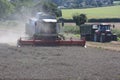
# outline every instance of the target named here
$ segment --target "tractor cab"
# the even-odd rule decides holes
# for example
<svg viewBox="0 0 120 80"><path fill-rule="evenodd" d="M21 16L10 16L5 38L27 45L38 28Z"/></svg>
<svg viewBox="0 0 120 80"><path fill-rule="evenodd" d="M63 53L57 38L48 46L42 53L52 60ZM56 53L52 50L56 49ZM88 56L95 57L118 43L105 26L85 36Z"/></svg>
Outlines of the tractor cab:
<svg viewBox="0 0 120 80"><path fill-rule="evenodd" d="M98 24L96 30L95 28L95 33L97 34L106 33L104 34L108 33L111 33L111 28L110 30L111 25L107 24Z"/></svg>
<svg viewBox="0 0 120 80"><path fill-rule="evenodd" d="M98 25L98 30L102 32L110 31L110 25Z"/></svg>
<svg viewBox="0 0 120 80"><path fill-rule="evenodd" d="M114 36L111 31L110 27L112 26L108 24L100 24L99 23L98 28L99 29L95 30L94 39L95 43L96 41L105 42L107 41L108 42L112 40L116 40L116 34L114 39Z"/></svg>

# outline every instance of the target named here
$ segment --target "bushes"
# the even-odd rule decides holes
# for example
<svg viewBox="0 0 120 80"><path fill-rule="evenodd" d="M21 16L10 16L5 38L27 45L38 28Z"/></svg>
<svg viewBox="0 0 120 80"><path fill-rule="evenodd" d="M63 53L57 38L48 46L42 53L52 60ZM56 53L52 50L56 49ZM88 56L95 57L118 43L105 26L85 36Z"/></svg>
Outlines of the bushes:
<svg viewBox="0 0 120 80"><path fill-rule="evenodd" d="M63 21L66 23L74 23L76 22L72 19L64 19L63 17Z"/></svg>
<svg viewBox="0 0 120 80"><path fill-rule="evenodd" d="M75 22L77 26L78 24L78 26L85 23L87 20L87 16L84 14L79 14L77 13L73 15L73 19Z"/></svg>
<svg viewBox="0 0 120 80"><path fill-rule="evenodd" d="M88 22L120 22L120 18L104 18L102 19L88 19ZM76 21L72 19L63 19L64 22L72 22L72 23Z"/></svg>
<svg viewBox="0 0 120 80"><path fill-rule="evenodd" d="M120 22L120 18L103 18L101 19L89 19L88 22Z"/></svg>
<svg viewBox="0 0 120 80"><path fill-rule="evenodd" d="M112 32L113 33L117 35L119 41L120 39L120 30L118 29L113 29Z"/></svg>
<svg viewBox="0 0 120 80"><path fill-rule="evenodd" d="M14 6L7 0L0 0L0 18L3 19L10 15L13 11L14 13Z"/></svg>

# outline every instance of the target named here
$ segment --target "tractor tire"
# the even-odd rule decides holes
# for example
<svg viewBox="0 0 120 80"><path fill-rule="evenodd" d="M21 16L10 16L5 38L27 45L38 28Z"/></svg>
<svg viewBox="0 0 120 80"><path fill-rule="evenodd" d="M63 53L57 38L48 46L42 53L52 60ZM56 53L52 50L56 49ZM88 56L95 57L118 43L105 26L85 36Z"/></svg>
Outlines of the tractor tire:
<svg viewBox="0 0 120 80"><path fill-rule="evenodd" d="M86 35L85 37L88 42L89 40L90 42L91 38L90 34L86 34Z"/></svg>
<svg viewBox="0 0 120 80"><path fill-rule="evenodd" d="M105 35L101 35L100 38L100 42L103 42L101 43L105 42Z"/></svg>
<svg viewBox="0 0 120 80"><path fill-rule="evenodd" d="M98 37L95 33L94 36L94 42L98 42Z"/></svg>
<svg viewBox="0 0 120 80"><path fill-rule="evenodd" d="M115 34L112 35L112 40L115 41L117 41L117 35Z"/></svg>

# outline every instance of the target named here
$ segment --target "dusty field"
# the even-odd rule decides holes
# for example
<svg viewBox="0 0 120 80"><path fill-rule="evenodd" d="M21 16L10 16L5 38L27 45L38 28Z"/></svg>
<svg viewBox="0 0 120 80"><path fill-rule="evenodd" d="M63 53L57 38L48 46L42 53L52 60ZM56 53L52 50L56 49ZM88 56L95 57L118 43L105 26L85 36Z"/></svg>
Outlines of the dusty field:
<svg viewBox="0 0 120 80"><path fill-rule="evenodd" d="M106 43L94 42L87 41L86 45L90 47L99 48L105 49L109 50L116 51L120 52L120 41L114 41Z"/></svg>
<svg viewBox="0 0 120 80"><path fill-rule="evenodd" d="M97 48L93 48L88 46L87 48L79 47L68 47L62 46L58 47L32 47L30 46L26 47L22 47L18 48L15 46L17 38L19 37L23 34L24 30L24 28L20 28L23 26L16 27L11 29L12 28L2 27L0 25L0 37L1 35L0 42L0 80L2 79L3 80L120 80L120 52L108 50L103 49L99 47ZM92 45L96 45L97 44L91 43ZM115 45L114 47L119 47Z"/></svg>
<svg viewBox="0 0 120 80"><path fill-rule="evenodd" d="M14 45L15 46L18 39L18 38L23 37L25 36L25 23L22 22L19 22L19 25L18 22L16 23L17 25L13 25L12 22L6 22L6 23L4 22L4 25L2 25L0 24L0 43L5 43L5 44ZM10 23L11 23L11 24ZM11 24L12 24L12 25Z"/></svg>
<svg viewBox="0 0 120 80"><path fill-rule="evenodd" d="M89 47L88 48L78 47L63 47L65 46L57 47L23 47L19 48L6 45L0 44L0 79L9 80L9 79L13 80L17 79L15 80L120 80L120 53L118 52L105 50L97 48L93 48Z"/></svg>

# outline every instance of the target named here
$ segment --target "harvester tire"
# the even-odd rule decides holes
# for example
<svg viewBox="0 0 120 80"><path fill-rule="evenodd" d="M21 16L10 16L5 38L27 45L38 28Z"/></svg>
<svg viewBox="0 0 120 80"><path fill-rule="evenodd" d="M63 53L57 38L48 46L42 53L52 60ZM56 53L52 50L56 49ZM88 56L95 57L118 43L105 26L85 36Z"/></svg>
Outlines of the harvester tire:
<svg viewBox="0 0 120 80"><path fill-rule="evenodd" d="M21 47L21 44L18 40L17 43L17 47Z"/></svg>

